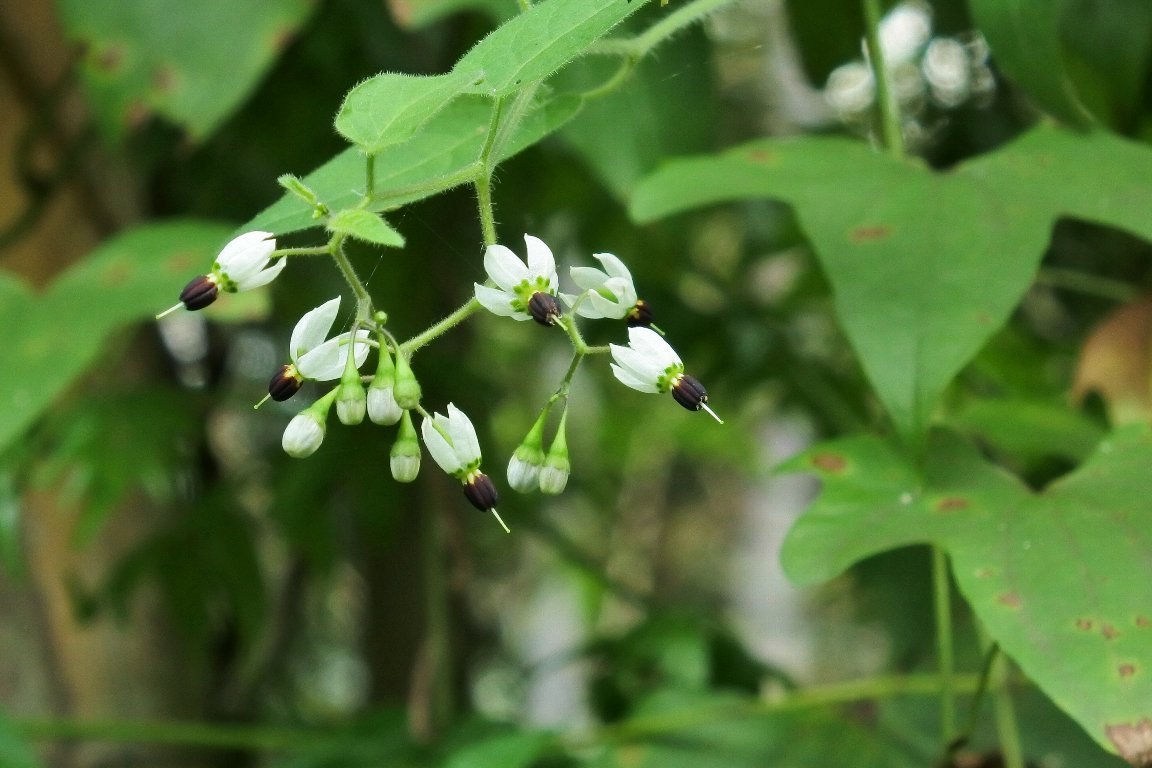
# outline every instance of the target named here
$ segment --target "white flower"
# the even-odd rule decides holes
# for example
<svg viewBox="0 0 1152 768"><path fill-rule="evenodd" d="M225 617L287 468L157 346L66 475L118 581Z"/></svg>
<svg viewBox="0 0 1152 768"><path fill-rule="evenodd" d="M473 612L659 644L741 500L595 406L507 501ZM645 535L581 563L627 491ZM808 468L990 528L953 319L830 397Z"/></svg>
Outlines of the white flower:
<svg viewBox="0 0 1152 768"><path fill-rule="evenodd" d="M311 409L306 409L294 417L287 426L282 437L282 447L287 454L295 458L306 458L315 452L323 442L325 435L325 425Z"/></svg>
<svg viewBox="0 0 1152 768"><path fill-rule="evenodd" d="M213 263L211 276L224 292L234 292L248 290L262 286L272 281L283 269L287 262L283 257L269 263L271 254L276 250L276 242L271 232L253 231L238 236L229 242L220 252Z"/></svg>
<svg viewBox="0 0 1152 768"><path fill-rule="evenodd" d="M296 372L305 379L327 381L339 378L344 370L351 336L348 331L325 341L325 339L339 312L341 298L337 297L306 313L297 323L292 332L290 343L290 357ZM361 342L370 336L368 329L358 329L355 347L355 364L357 369L363 365L370 350L368 344Z"/></svg>
<svg viewBox="0 0 1152 768"><path fill-rule="evenodd" d="M636 304L638 298L630 272L620 259L609 253L600 253L593 256L603 264L604 270L590 267L573 267L570 272L573 281L586 292L576 308L577 314L593 319L602 318L620 319L626 317ZM578 296L563 295L564 300L571 306L579 300Z"/></svg>
<svg viewBox="0 0 1152 768"><path fill-rule="evenodd" d="M706 410L717 422L724 423L707 404L708 400L707 391L697 379L684 373L684 365L675 351L659 334L647 328L630 327L628 346L610 345L613 362L611 367L616 378L627 386L645 393L662 393L671 391L675 400L688 410Z"/></svg>
<svg viewBox="0 0 1152 768"><path fill-rule="evenodd" d="M465 482L478 471L481 460L481 453L475 429L467 416L450 402L447 417L435 412L431 419L424 419L421 425L421 429L425 444L436 463L446 472Z"/></svg>
<svg viewBox="0 0 1152 768"><path fill-rule="evenodd" d="M527 264L523 262L508 248L499 244L488 246L484 258L485 270L496 288L474 283L475 294L482 306L497 315L511 317L520 321L535 319L545 324L551 324L534 315L529 305L534 294L553 297L557 295L558 279L554 258L549 248L542 240L526 234ZM553 299L545 309L558 308Z"/></svg>
<svg viewBox="0 0 1152 768"><path fill-rule="evenodd" d="M684 365L674 349L657 333L642 327L631 327L629 331L629 346L609 345L614 362L610 365L618 381L632 388L647 393L661 393L669 391L678 377L683 375Z"/></svg>

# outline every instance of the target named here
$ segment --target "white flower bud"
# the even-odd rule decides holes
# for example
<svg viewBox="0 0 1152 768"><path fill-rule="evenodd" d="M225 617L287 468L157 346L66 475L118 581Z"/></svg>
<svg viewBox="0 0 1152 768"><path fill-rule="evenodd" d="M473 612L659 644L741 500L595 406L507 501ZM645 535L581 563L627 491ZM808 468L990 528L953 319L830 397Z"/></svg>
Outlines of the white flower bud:
<svg viewBox="0 0 1152 768"><path fill-rule="evenodd" d="M397 403L392 385L378 386L374 384L368 389L367 398L367 412L369 417L374 423L382 425L391 425L397 423L405 412Z"/></svg>
<svg viewBox="0 0 1152 768"><path fill-rule="evenodd" d="M310 409L297 414L289 423L283 434L282 441L283 450L290 456L297 458L305 458L314 453L321 445L325 436L325 425Z"/></svg>

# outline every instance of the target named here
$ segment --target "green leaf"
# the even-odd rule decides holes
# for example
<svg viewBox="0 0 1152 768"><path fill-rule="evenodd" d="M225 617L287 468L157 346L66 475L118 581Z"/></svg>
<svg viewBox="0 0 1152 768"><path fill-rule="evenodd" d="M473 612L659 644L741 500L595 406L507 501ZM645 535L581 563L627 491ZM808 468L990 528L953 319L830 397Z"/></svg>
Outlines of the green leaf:
<svg viewBox="0 0 1152 768"><path fill-rule="evenodd" d="M0 451L21 435L71 383L96 363L113 333L127 323L147 318L176 302L180 289L198 268L205 269L227 237L230 227L210 222L176 221L138 227L109 240L51 284L45 293L38 295L15 287L19 284L10 279L0 279L0 295L4 296L0 317L12 341L7 348L6 385L0 389Z"/></svg>
<svg viewBox="0 0 1152 768"><path fill-rule="evenodd" d="M475 10L484 13L495 20L502 21L514 15L517 9L514 3L510 3L506 0L389 0L388 4L398 25L406 29L421 29L451 14L467 10Z"/></svg>
<svg viewBox="0 0 1152 768"><path fill-rule="evenodd" d="M1055 117L1075 125L1086 125L1092 118L1079 99L1065 65L1065 58L1060 36L1060 22L1071 0L969 0L969 7L977 25L987 38L999 67L1022 87L1039 107Z"/></svg>
<svg viewBox="0 0 1152 768"><path fill-rule="evenodd" d="M376 157L376 194L369 210L380 211L432 196L470 180L460 177L478 162L493 109L491 100L473 95L456 100L430 121L409 141L384 148ZM302 179L332 211L357 206L364 192L365 158L359 150L351 147ZM540 101L530 110L505 148L501 160L509 158L555 131L575 115L581 106L580 98L560 96ZM281 199L255 217L237 231L261 230L284 234L322 225L312 215L312 207L287 192Z"/></svg>
<svg viewBox="0 0 1152 768"><path fill-rule="evenodd" d="M454 752L444 764L444 768L530 768L552 739L548 733L526 731L500 735L467 746Z"/></svg>
<svg viewBox="0 0 1152 768"><path fill-rule="evenodd" d="M83 45L86 52L81 73L99 124L106 137L118 138L152 111L186 127L195 139L204 138L241 104L315 6L307 0L264 0L255 4L226 0L199 0L194 5L150 0L63 0L56 4L69 37Z"/></svg>
<svg viewBox="0 0 1152 768"><path fill-rule="evenodd" d="M1143 105L1143 92L1152 61L1152 5L1144 0L1065 0L1065 11L1060 28L1065 56L1065 68L1080 100L1091 113L1102 122L1122 132L1129 132L1134 128Z"/></svg>
<svg viewBox="0 0 1152 768"><path fill-rule="evenodd" d="M363 209L345 209L332 215L326 227L332 232L346 234L362 241L390 247L402 247L405 241L402 235L394 229L377 214Z"/></svg>
<svg viewBox="0 0 1152 768"><path fill-rule="evenodd" d="M408 141L430 119L446 107L470 85L479 78L479 73L454 70L447 74L435 76L417 76L394 73L383 73L361 83L348 92L335 119L335 128L343 136L367 154L375 154L387 146Z"/></svg>
<svg viewBox="0 0 1152 768"><path fill-rule="evenodd" d="M791 465L816 473L824 482L821 496L788 533L781 555L784 568L793 580L804 585L824 581L869 555L914 543L933 543L948 550L957 584L988 631L1034 681L1105 748L1132 759L1126 736L1138 737L1152 719L1152 535L1152 496L1148 492L1148 468L1152 463L1152 430L1141 427L1115 433L1075 472L1038 494L984 459L968 444L950 433L933 432L923 473L887 442L868 436L821 445Z"/></svg>
<svg viewBox="0 0 1152 768"><path fill-rule="evenodd" d="M837 314L867 373L898 429L908 437L922 434L945 386L1006 320L1033 279L1057 217L1070 215L1121 227L1152 239L1152 187L1152 151L1103 133L1080 135L1040 126L1012 144L946 174L871 151L861 143L835 137L755 141L719 155L673 161L638 185L630 208L636 221L649 221L695 207L736 199L766 197L790 202L832 284Z"/></svg>
<svg viewBox="0 0 1152 768"><path fill-rule="evenodd" d="M456 63L453 71L463 73L483 72L483 78L468 89L473 93L499 96L508 94L527 84L544 79L583 53L593 43L645 4L649 0L545 0L535 4L527 11L516 16L489 34Z"/></svg>

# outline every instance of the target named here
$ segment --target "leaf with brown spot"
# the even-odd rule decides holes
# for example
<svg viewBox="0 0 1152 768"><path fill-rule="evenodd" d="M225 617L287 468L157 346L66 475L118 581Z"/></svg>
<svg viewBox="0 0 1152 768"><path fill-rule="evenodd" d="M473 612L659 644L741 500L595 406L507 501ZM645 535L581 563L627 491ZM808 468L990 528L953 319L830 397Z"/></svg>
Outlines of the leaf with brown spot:
<svg viewBox="0 0 1152 768"><path fill-rule="evenodd" d="M1152 632L1124 629L1137 624L1152 601L1152 504L1148 468L1152 463L1152 427L1126 427L1110 435L1078 470L1038 493L984 459L973 446L951 432L930 433L924 464L911 460L894 443L868 436L822 444L787 464L791 470L812 471L815 456L841 456L853 472L818 473L824 486L819 497L788 533L781 555L785 571L798 583L809 584L827 580L867 556L914 543L933 543L949 552L956 583L988 631L1034 682L1106 749L1118 749L1103 723L1139 723L1152 709L1152 675L1142 674L1137 660L1152 659ZM962 499L967 503L940 515L942 500Z"/></svg>

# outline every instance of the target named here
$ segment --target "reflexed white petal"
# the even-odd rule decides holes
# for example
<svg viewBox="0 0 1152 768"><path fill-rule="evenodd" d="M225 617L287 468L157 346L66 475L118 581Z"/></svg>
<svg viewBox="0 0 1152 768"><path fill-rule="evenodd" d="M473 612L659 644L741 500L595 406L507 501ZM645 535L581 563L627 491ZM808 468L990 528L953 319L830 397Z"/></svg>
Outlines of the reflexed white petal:
<svg viewBox="0 0 1152 768"><path fill-rule="evenodd" d="M630 279L626 279L621 277L612 277L605 282L603 288L612 293L616 298L616 302L624 308L625 313L629 310L637 303L638 297L633 284Z"/></svg>
<svg viewBox="0 0 1152 768"><path fill-rule="evenodd" d="M610 277L602 271L592 267L572 267L570 270L570 275L573 281L582 289L586 290L599 288Z"/></svg>
<svg viewBox="0 0 1152 768"><path fill-rule="evenodd" d="M628 269L619 258L610 253L593 254L593 257L600 261L609 276L616 278L623 278L632 284L632 277Z"/></svg>
<svg viewBox="0 0 1152 768"><path fill-rule="evenodd" d="M600 317L619 319L625 317L631 305L624 305L608 299L596 292L592 292L584 302L598 312Z"/></svg>
<svg viewBox="0 0 1152 768"><path fill-rule="evenodd" d="M238 236L225 245L216 258L222 271L231 279L239 283L259 271L265 264L277 245L271 232L253 231Z"/></svg>
<svg viewBox="0 0 1152 768"><path fill-rule="evenodd" d="M294 327L290 341L290 358L294 363L298 363L298 359L306 353L320 345L324 340L332 326L339 311L341 300L339 296L313 309L303 315Z"/></svg>
<svg viewBox="0 0 1152 768"><path fill-rule="evenodd" d="M618 345L611 345L611 351L614 361L622 367L628 370L636 377L642 380L651 382L655 386L667 366L657 359L646 355L630 347L622 347Z"/></svg>
<svg viewBox="0 0 1152 768"><path fill-rule="evenodd" d="M318 381L326 381L338 379L344 371L348 349L349 332L345 332L324 342L300 357L295 364L300 374L306 379ZM367 344L357 343L355 348L356 368L361 367L367 358L370 348ZM360 329L357 333L358 338L362 340L369 338L370 332L366 329Z"/></svg>
<svg viewBox="0 0 1152 768"><path fill-rule="evenodd" d="M540 239L526 234L525 239L527 251L527 264L530 275L547 277L551 287L555 288L557 281L555 261L552 253L548 246Z"/></svg>
<svg viewBox="0 0 1152 768"><path fill-rule="evenodd" d="M490 278L502 289L510 292L518 285L529 278L529 270L521 260L508 248L499 244L488 246L484 258L485 269Z"/></svg>
<svg viewBox="0 0 1152 768"><path fill-rule="evenodd" d="M449 412L449 434L457 454L463 464L468 464L481 459L481 453L475 429L468 417L450 402L447 407Z"/></svg>
<svg viewBox="0 0 1152 768"><path fill-rule="evenodd" d="M282 258L278 258L267 267L252 275L240 280L235 280L238 290L242 291L249 290L260 287L269 283L277 277L287 264L286 259Z"/></svg>
<svg viewBox="0 0 1152 768"><path fill-rule="evenodd" d="M437 430L432 421L424 419L421 424L421 431L425 444L436 463L447 473L454 474L464 468L453 448L441 433ZM438 421L444 418L435 413L434 419Z"/></svg>
<svg viewBox="0 0 1152 768"><path fill-rule="evenodd" d="M644 327L633 327L629 329L630 346L642 354L657 361L660 369L673 365L682 365L682 361L672 347L656 332Z"/></svg>
<svg viewBox="0 0 1152 768"><path fill-rule="evenodd" d="M612 362L610 365L615 376L619 381L629 387L645 393L658 393L658 388L655 382L641 379L637 377L631 372Z"/></svg>
<svg viewBox="0 0 1152 768"><path fill-rule="evenodd" d="M512 295L508 293L486 286L478 284L474 284L475 296L484 308L496 315L508 317L526 313L519 312L511 306Z"/></svg>

